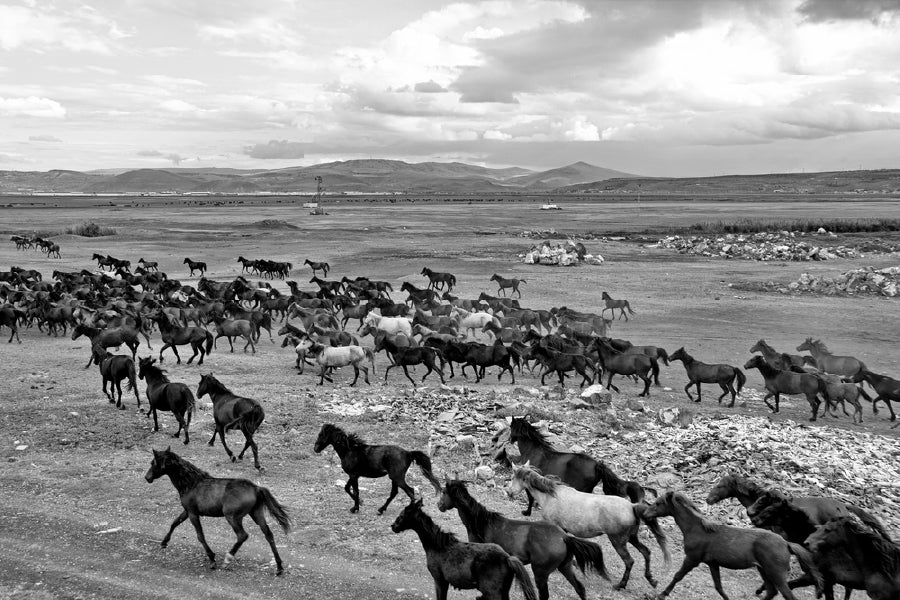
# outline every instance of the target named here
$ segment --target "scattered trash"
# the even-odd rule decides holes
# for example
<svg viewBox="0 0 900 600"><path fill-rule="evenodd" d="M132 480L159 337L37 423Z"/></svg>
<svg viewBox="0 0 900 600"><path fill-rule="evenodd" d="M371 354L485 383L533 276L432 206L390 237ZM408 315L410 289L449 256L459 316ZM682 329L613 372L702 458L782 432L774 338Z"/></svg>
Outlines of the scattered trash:
<svg viewBox="0 0 900 600"><path fill-rule="evenodd" d="M684 254L763 261L817 261L839 258L857 258L863 255L857 249L842 245L818 245L809 241L809 238L800 232L781 231L776 233L770 232L763 232L752 234L728 234L714 238L698 236L685 237L679 236L670 236L660 239L654 247L672 249ZM895 251L899 248L892 247L890 251ZM830 233L828 237L837 237Z"/></svg>
<svg viewBox="0 0 900 600"><path fill-rule="evenodd" d="M857 294L879 295L889 297L895 297L900 295L900 267L893 267L878 269L871 266L847 271L835 278L819 277L804 273L795 281L786 286L769 281L764 287L785 293L795 292L800 293L812 293L828 295Z"/></svg>

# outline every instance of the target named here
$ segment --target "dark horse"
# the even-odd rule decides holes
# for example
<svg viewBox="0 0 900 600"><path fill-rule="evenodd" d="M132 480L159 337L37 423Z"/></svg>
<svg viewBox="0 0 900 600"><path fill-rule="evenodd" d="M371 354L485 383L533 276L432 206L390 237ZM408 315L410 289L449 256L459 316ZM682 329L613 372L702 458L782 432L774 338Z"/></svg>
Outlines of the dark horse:
<svg viewBox="0 0 900 600"><path fill-rule="evenodd" d="M615 310L620 309L620 318L624 317L627 322L629 317L626 313L626 308L629 314L634 315L635 311L631 308L628 300L622 299L613 299L605 290L601 295L601 299L605 301L605 306L601 312L601 317L606 310L610 310L613 318L615 317Z"/></svg>
<svg viewBox="0 0 900 600"><path fill-rule="evenodd" d="M176 356L179 365L181 360L177 350L177 346L190 344L194 353L187 361L188 365L199 355L198 365L202 365L205 355L212 352L214 338L212 333L201 327L183 327L173 322L165 312L157 312L153 318L158 324L164 344L159 353L159 361L163 362L163 351L167 348L171 348Z"/></svg>
<svg viewBox="0 0 900 600"><path fill-rule="evenodd" d="M425 275L429 280L429 284L427 289L441 290L446 293L450 293L456 284L456 278L453 274L445 272L436 272L426 267L421 270L421 275Z"/></svg>
<svg viewBox="0 0 900 600"><path fill-rule="evenodd" d="M207 263L200 261L194 261L186 257L182 263L188 265L190 272L189 276L193 276L195 271L199 271L200 275L203 276L207 269Z"/></svg>
<svg viewBox="0 0 900 600"><path fill-rule="evenodd" d="M385 384L390 370L395 367L400 366L415 388L416 383L409 374L407 367L413 365L424 364L427 370L423 376L422 381L433 371L438 373L442 384L445 383L443 371L444 357L437 348L429 347L409 347L399 346L386 336L378 336L375 340L374 352L384 349L394 363L385 368ZM436 359L440 362L435 363Z"/></svg>
<svg viewBox="0 0 900 600"><path fill-rule="evenodd" d="M815 525L820 525L833 518L853 514L868 526L877 531L886 539L890 539L888 533L881 522L873 515L861 508L834 498L817 496L799 496L792 498L792 503L806 513ZM721 478L710 492L706 501L710 504L714 504L726 498L736 498L745 508L749 508L769 491L747 478L736 474L730 474Z"/></svg>
<svg viewBox="0 0 900 600"><path fill-rule="evenodd" d="M643 502L647 489L656 494L655 490L645 488L635 481L627 481L621 478L603 462L582 453L561 452L554 449L542 433L524 418L514 417L510 426L510 443L516 443L523 460L527 460L544 475L557 477L564 483L582 492L592 492L596 485L602 482L603 494L630 498L633 503ZM528 492L528 508L521 513L527 517L531 514L534 500Z"/></svg>
<svg viewBox="0 0 900 600"><path fill-rule="evenodd" d="M644 383L644 389L638 396L649 396L654 360L643 354L634 354L620 352L614 348L603 338L596 338L589 347L598 351L599 363L608 375L606 388L619 392L619 388L612 384L613 375L618 374L639 377Z"/></svg>
<svg viewBox="0 0 900 600"><path fill-rule="evenodd" d="M235 395L211 374L201 375L196 397L201 398L208 393L213 403L213 413L215 424L215 430L207 445L213 446L217 433L228 456L235 462L236 458L226 443L225 435L227 431L239 428L245 438L245 445L237 458L242 460L244 454L249 447L253 451L254 465L258 470L262 470L259 462L257 445L252 437L261 424L265 415L262 407L257 400Z"/></svg>
<svg viewBox="0 0 900 600"><path fill-rule="evenodd" d="M723 391L717 400L720 405L723 398L730 393L733 397L729 407L734 407L737 394L741 392L743 386L746 382L746 376L739 368L725 364L708 364L696 360L681 347L669 356L670 360L682 360L690 382L683 388L690 399L694 400L689 390L691 386L696 385L698 396L695 402L701 402L701 383L717 383ZM733 386L736 379L737 387Z"/></svg>
<svg viewBox="0 0 900 600"><path fill-rule="evenodd" d="M327 277L330 269L329 263L325 262L310 261L309 259L304 260L304 265L309 265L313 272L314 277L317 271L322 271L323 277Z"/></svg>
<svg viewBox="0 0 900 600"><path fill-rule="evenodd" d="M140 409L140 399L136 382L137 377L133 360L129 356L119 355L114 355L98 345L92 347L93 359L94 363L98 365L102 379L102 388L110 403L115 403L117 408L124 410L125 406L122 402L122 393L121 382L127 378L128 382L126 389L134 391L138 407ZM118 399L114 398L116 390L118 394ZM107 383L109 383L109 392L107 392Z"/></svg>
<svg viewBox="0 0 900 600"><path fill-rule="evenodd" d="M853 379L856 383L864 381L870 384L877 394L872 403L873 413L877 414L877 403L879 400L884 401L888 408L891 416L889 420L893 421L897 419L891 401L900 402L900 381L889 376L874 373L863 367Z"/></svg>
<svg viewBox="0 0 900 600"><path fill-rule="evenodd" d="M342 468L350 476L344 488L354 502L351 513L357 513L361 502L359 492L358 481L360 477L377 478L388 475L391 481L391 491L385 503L378 510L378 514L383 514L398 492L398 488L403 490L409 497L411 501L415 498L414 491L406 482L405 476L412 462L418 464L427 480L433 485L437 493L441 493L441 485L432 472L431 460L428 455L418 450L409 451L395 445L371 445L364 442L355 434L349 434L333 424L325 423L321 428L314 446L314 452L319 453L331 445L340 458Z"/></svg>
<svg viewBox="0 0 900 600"><path fill-rule="evenodd" d="M794 504L790 498L785 497L779 493L770 493L763 496L746 510L755 526L778 533L788 541L798 543L810 549L805 540L819 529L806 512ZM834 585L839 584L845 587L845 600L848 600L854 589L865 590L864 574L856 568L843 545L832 548L823 547L812 553L814 561L822 574L825 600L834 600ZM815 585L815 580L806 574L789 582L790 589Z"/></svg>
<svg viewBox="0 0 900 600"><path fill-rule="evenodd" d="M438 509L442 512L456 508L461 520L466 528L469 542L482 543L495 543L512 556L519 558L523 563L531 565L540 600L547 600L549 596L548 578L553 571L558 570L573 587L581 600L585 600L585 587L575 574L573 557L583 574L587 565L604 578L608 580L601 548L596 544L568 534L558 526L548 521L528 521L508 519L501 514L487 509L469 494L465 482L447 480L438 503Z"/></svg>
<svg viewBox="0 0 900 600"><path fill-rule="evenodd" d="M887 540L857 524L850 518L845 517L828 521L807 539L807 543L815 556L830 550L839 550L850 558L850 563L860 573L865 591L872 600L896 600L900 595L900 546Z"/></svg>
<svg viewBox="0 0 900 600"><path fill-rule="evenodd" d="M767 392L763 399L766 405L775 413L779 412L781 394L801 394L805 395L811 408L812 415L809 420L816 421L820 401L817 394L825 392L826 383L818 377L809 373L799 373L791 371L782 371L774 368L768 364L763 356L755 355L744 365L745 369L757 368L763 377ZM770 405L768 398L775 396L775 406Z"/></svg>
<svg viewBox="0 0 900 600"><path fill-rule="evenodd" d="M136 358L136 353L140 343L135 330L127 327L122 327L107 329L92 327L82 324L77 324L73 330L71 338L74 341L83 335L89 338L92 346L99 346L103 348L112 347L117 347L124 344L132 351L132 359ZM90 367L94 356L92 351L91 357L85 368Z"/></svg>
<svg viewBox="0 0 900 600"><path fill-rule="evenodd" d="M518 558L508 555L500 546L490 543L479 543L461 542L454 534L442 531L422 509L422 499L408 504L390 527L396 533L411 529L417 533L426 553L426 563L435 583L436 600L446 600L449 585L462 589L478 589L482 594L482 600L509 600L509 592L513 579L517 580L526 600L538 600L533 583L524 565Z"/></svg>
<svg viewBox="0 0 900 600"><path fill-rule="evenodd" d="M735 569L757 568L763 579L766 592L763 600L771 600L779 591L786 600L796 600L788 586L787 579L790 568L790 554L797 557L804 571L810 573L819 583L821 579L808 551L798 544L788 542L776 534L762 529L742 528L710 522L681 492L667 492L645 511L645 516L659 517L672 516L683 535L685 554L684 561L669 584L657 598L661 599L668 596L679 581L689 572L702 563L708 564L716 591L724 598L728 599L722 587L720 568Z"/></svg>
<svg viewBox="0 0 900 600"><path fill-rule="evenodd" d="M148 417L153 416L154 424L154 432L159 430L157 414L158 410L171 411L179 423L179 427L173 437L178 437L183 428L185 435L184 444L189 444L189 435L188 431L195 402L194 396L186 384L175 382L169 382L164 370L154 364L156 359L148 357L139 359L138 377L147 383L146 394L150 408L147 414Z"/></svg>
<svg viewBox="0 0 900 600"><path fill-rule="evenodd" d="M173 522L169 530L161 542L161 547L166 548L175 528L186 520L190 520L207 555L211 569L216 568L215 555L206 542L200 520L200 516L225 517L237 536L237 541L226 555L224 565L228 565L234 560L234 556L249 536L241 523L247 514L261 529L272 550L276 564L276 575L283 574L283 565L275 544L273 535L265 519L267 509L286 534L290 528L290 519L283 506L278 503L269 490L244 479L213 477L168 449L161 452L154 450L152 463L144 478L150 483L166 474L178 492L184 510Z"/></svg>
<svg viewBox="0 0 900 600"><path fill-rule="evenodd" d="M521 298L521 292L519 289L519 283L527 283L526 279L505 278L495 273L489 280L497 282L498 286L498 294L502 293L506 297L506 290L509 289L511 290L509 294L511 297L512 293L517 293L519 298Z"/></svg>

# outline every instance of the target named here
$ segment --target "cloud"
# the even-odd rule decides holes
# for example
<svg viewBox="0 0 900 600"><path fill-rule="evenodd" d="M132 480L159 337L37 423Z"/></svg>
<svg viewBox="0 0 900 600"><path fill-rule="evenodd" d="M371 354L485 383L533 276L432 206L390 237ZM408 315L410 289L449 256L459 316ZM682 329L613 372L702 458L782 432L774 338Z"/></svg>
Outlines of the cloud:
<svg viewBox="0 0 900 600"><path fill-rule="evenodd" d="M71 51L111 54L118 41L133 34L124 30L114 21L85 5L79 5L75 8L66 10L47 3L34 3L27 6L0 5L0 49L9 50L20 48L41 52L48 48L61 47Z"/></svg>
<svg viewBox="0 0 900 600"><path fill-rule="evenodd" d="M62 140L52 135L31 135L28 139L29 141L44 142L48 142L57 143L62 142Z"/></svg>
<svg viewBox="0 0 900 600"><path fill-rule="evenodd" d="M169 161L174 165L177 166L186 159L178 154L176 153L166 153L156 150L142 150L135 153L139 156L153 158L163 158Z"/></svg>
<svg viewBox="0 0 900 600"><path fill-rule="evenodd" d="M30 96L25 98L6 98L0 97L0 115L5 116L13 116L20 115L44 118L63 118L66 114L66 110L59 102L43 97Z"/></svg>
<svg viewBox="0 0 900 600"><path fill-rule="evenodd" d="M900 0L804 0L801 5L797 8L797 12L811 22L821 22L847 20L867 20L877 23L883 18L895 15L900 12Z"/></svg>
<svg viewBox="0 0 900 600"><path fill-rule="evenodd" d="M449 91L437 83L433 80L423 82L419 82L415 84L414 89L415 92L424 93L441 93Z"/></svg>
<svg viewBox="0 0 900 600"><path fill-rule="evenodd" d="M243 153L252 158L257 159L299 159L304 158L306 149L309 147L309 144L298 142L293 142L286 140L271 140L266 143L243 147Z"/></svg>

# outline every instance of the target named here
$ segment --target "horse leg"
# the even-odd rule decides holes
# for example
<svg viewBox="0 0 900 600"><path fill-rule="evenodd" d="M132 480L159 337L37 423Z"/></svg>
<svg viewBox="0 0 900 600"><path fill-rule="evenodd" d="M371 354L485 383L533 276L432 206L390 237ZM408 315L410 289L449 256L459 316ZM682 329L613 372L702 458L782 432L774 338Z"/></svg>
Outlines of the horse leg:
<svg viewBox="0 0 900 600"><path fill-rule="evenodd" d="M614 374L610 369L607 384L607 388L615 390L618 394L621 391L615 386L611 383Z"/></svg>
<svg viewBox="0 0 900 600"><path fill-rule="evenodd" d="M629 543L638 550L643 557L645 562L645 577L652 587L657 587L658 583L653 577L650 567L651 559L651 553L648 547L641 542L638 536L637 530L636 528L629 539Z"/></svg>
<svg viewBox="0 0 900 600"><path fill-rule="evenodd" d="M104 376L102 384L102 390L104 394L108 399L109 403L113 403L115 402L112 394L107 391L107 383L108 381ZM109 386L112 388L112 385Z"/></svg>
<svg viewBox="0 0 900 600"><path fill-rule="evenodd" d="M389 505L396 496L398 492L398 483L392 479L391 482L391 490L387 499L383 505L378 509L378 514L381 515L383 514Z"/></svg>
<svg viewBox="0 0 900 600"><path fill-rule="evenodd" d="M173 414L174 414L179 424L178 430L176 432L173 436L174 438L178 438L183 428L185 435L184 443L185 445L189 444L188 423L185 419L184 412L180 413L173 410Z"/></svg>
<svg viewBox="0 0 900 600"><path fill-rule="evenodd" d="M163 548L167 547L172 535L173 531L188 518L188 513L185 509L173 522L170 527L167 533L162 540L160 545Z"/></svg>
<svg viewBox="0 0 900 600"><path fill-rule="evenodd" d="M627 539L620 535L610 535L609 538L615 550L623 561L625 566L625 570L621 579L618 583L612 587L618 591L624 589L627 585L634 562L634 560L631 556L626 547Z"/></svg>
<svg viewBox="0 0 900 600"><path fill-rule="evenodd" d="M558 570L573 587L580 600L586 600L586 591L583 583L576 576L572 560L568 559L559 566ZM538 571L533 564L532 567L536 585L538 589L540 600L548 600L549 594L547 583L548 576L542 571Z"/></svg>
<svg viewBox="0 0 900 600"><path fill-rule="evenodd" d="M261 466L258 459L258 449L255 441L253 437L252 433L248 434L245 433L246 442L244 447L238 457L241 461L244 454L248 448L252 451L254 458L254 467L261 471Z"/></svg>
<svg viewBox="0 0 900 600"><path fill-rule="evenodd" d="M205 539L199 515L194 513L188 515L192 524L196 531L197 537L206 552L210 562L210 569L215 569L216 565L215 560L215 555L211 548L208 545Z"/></svg>
<svg viewBox="0 0 900 600"><path fill-rule="evenodd" d="M154 404L151 409L154 422L154 432L157 432L159 430L157 412L157 408ZM148 415L149 417L149 412Z"/></svg>
<svg viewBox="0 0 900 600"><path fill-rule="evenodd" d="M718 384L722 390L722 394L718 398L718 404L721 405L722 400L730 391L731 383L724 383L720 381Z"/></svg>
<svg viewBox="0 0 900 600"><path fill-rule="evenodd" d="M359 368L360 367L355 364L353 364L354 372L354 378L350 385L350 387L356 386L355 385L358 379L360 370Z"/></svg>
<svg viewBox="0 0 900 600"><path fill-rule="evenodd" d="M220 429L219 433L219 437L223 447L233 463L236 462L236 457L233 453L228 447L226 443L225 429L224 425L220 426L216 426Z"/></svg>
<svg viewBox="0 0 900 600"><path fill-rule="evenodd" d="M672 580L659 596L660 600L668 596L674 588L676 584L682 580L685 576L688 573L701 563L696 560L686 556L681 566L674 576Z"/></svg>
<svg viewBox="0 0 900 600"><path fill-rule="evenodd" d="M283 566L281 558L277 550L272 532L265 519L265 514L262 506L259 506L250 512L250 516L253 520L260 528L266 539L273 553L276 563L276 575L281 575L283 572Z"/></svg>
<svg viewBox="0 0 900 600"><path fill-rule="evenodd" d="M772 392L768 392L764 397L763 400L766 405L773 413L778 411L769 403L768 399L774 395Z"/></svg>
<svg viewBox="0 0 900 600"><path fill-rule="evenodd" d="M115 406L121 410L125 410L125 406L122 402L122 397L121 380L115 380L116 391L118 392L118 398ZM112 388L112 384L110 387Z"/></svg>
<svg viewBox="0 0 900 600"><path fill-rule="evenodd" d="M443 579L434 578L435 588L435 594L436 600L446 600L449 584L450 583Z"/></svg>
<svg viewBox="0 0 900 600"><path fill-rule="evenodd" d="M689 393L689 388L693 386L694 384L693 382L689 382L688 384L684 386L684 390L685 392L688 396L691 401L695 401L694 400L693 396Z"/></svg>
<svg viewBox="0 0 900 600"><path fill-rule="evenodd" d="M177 364L181 364L181 359L179 354L177 350L177 346L173 344L171 347L173 352L176 356L177 360ZM190 364L190 360L189 359L188 364ZM160 357L162 353L161 351L160 355ZM193 357L190 359L193 360ZM161 359L160 362L162 362Z"/></svg>
<svg viewBox="0 0 900 600"><path fill-rule="evenodd" d="M708 563L709 570L714 584L714 587L719 594L724 600L728 600L728 596L726 595L722 586L720 572L720 567L716 564Z"/></svg>
<svg viewBox="0 0 900 600"><path fill-rule="evenodd" d="M534 498L528 489L525 490L528 503L528 505L526 509L522 511L522 516L531 516L534 503Z"/></svg>
<svg viewBox="0 0 900 600"><path fill-rule="evenodd" d="M242 516L232 514L226 515L226 519L234 531L238 539L226 555L223 564L225 567L229 566L234 559L238 550L249 537L242 525Z"/></svg>
<svg viewBox="0 0 900 600"><path fill-rule="evenodd" d="M817 417L818 410L820 405L820 401L815 393L811 395L807 395L807 399L811 407L812 415L809 421L816 421ZM826 406L826 414L827 412L827 404Z"/></svg>
<svg viewBox="0 0 900 600"><path fill-rule="evenodd" d="M697 393L698 394L696 402L699 403L702 401L701 390L701 381L698 380L695 385L696 385Z"/></svg>
<svg viewBox="0 0 900 600"><path fill-rule="evenodd" d="M213 446L216 436L220 433L218 424L216 425L212 436L208 443L209 446ZM223 431L221 437L224 442L224 433Z"/></svg>
<svg viewBox="0 0 900 600"><path fill-rule="evenodd" d="M346 483L344 488L346 492L354 500L354 505L350 510L351 513L357 513L361 504L359 495L358 484L358 476L351 475Z"/></svg>
<svg viewBox="0 0 900 600"><path fill-rule="evenodd" d="M645 386L643 392L638 395L644 397L649 397L649 392L651 384L651 378L646 374L639 376L644 382Z"/></svg>
<svg viewBox="0 0 900 600"><path fill-rule="evenodd" d="M417 387L415 381L413 380L409 374L406 364L401 364L402 367L406 376L410 381L413 384L414 388ZM426 373L426 377L427 375L429 373ZM424 376L423 379L424 381Z"/></svg>

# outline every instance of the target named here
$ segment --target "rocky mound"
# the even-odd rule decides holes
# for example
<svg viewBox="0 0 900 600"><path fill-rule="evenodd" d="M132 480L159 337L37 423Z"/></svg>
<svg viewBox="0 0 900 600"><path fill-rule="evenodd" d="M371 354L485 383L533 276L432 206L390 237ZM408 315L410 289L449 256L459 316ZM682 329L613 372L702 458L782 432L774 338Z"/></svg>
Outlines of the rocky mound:
<svg viewBox="0 0 900 600"><path fill-rule="evenodd" d="M818 244L808 239L803 233L782 231L777 233L765 232L753 234L728 234L714 238L698 236L694 237L670 236L659 240L655 246L661 248L673 249L682 254L764 261L800 261L827 260L837 258L855 258L860 256L859 250L846 246ZM838 237L821 230L820 236Z"/></svg>

